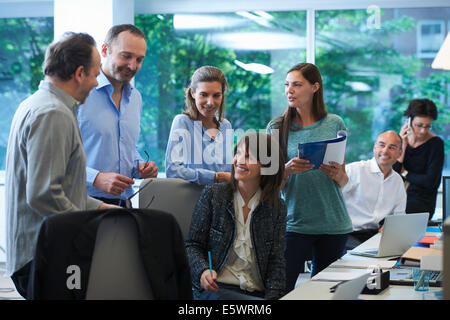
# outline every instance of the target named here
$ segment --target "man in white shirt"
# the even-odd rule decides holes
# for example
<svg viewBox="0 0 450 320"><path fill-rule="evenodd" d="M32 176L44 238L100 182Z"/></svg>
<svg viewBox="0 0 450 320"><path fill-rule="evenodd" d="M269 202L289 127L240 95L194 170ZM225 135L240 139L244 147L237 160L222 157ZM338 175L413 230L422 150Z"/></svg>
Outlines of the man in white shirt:
<svg viewBox="0 0 450 320"><path fill-rule="evenodd" d="M340 165L332 162L330 166L322 165L321 169L337 182L341 188L345 201L349 215L352 221L353 231L349 236L347 243L347 249L351 249L375 235L379 230L384 218L388 215L393 214L404 214L406 205L406 193L403 181L400 175L391 168L402 152L402 141L399 135L393 131L388 131L380 133L373 147L374 156L371 160L354 162L347 165Z"/></svg>

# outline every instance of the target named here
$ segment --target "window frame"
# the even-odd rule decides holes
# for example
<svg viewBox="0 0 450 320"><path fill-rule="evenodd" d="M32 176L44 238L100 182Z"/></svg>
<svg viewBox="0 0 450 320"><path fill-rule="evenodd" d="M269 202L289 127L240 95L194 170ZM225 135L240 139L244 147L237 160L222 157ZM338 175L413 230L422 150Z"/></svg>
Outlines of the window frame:
<svg viewBox="0 0 450 320"><path fill-rule="evenodd" d="M445 36L445 21L443 20L435 20L428 19L424 20L418 20L417 23L417 27L416 34L417 44L416 53L419 58L426 59L433 59L436 55L439 50L439 48L434 52L422 52L422 49L424 49L423 39L422 28L425 25L437 25L439 24L441 28L441 31L439 35L440 37L440 42L441 44L444 40Z"/></svg>

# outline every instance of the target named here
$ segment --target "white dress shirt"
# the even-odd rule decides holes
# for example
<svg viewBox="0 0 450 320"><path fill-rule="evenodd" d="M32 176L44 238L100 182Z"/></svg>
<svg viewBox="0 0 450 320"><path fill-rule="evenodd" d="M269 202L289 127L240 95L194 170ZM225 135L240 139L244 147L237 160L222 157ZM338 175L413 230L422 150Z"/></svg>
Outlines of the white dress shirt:
<svg viewBox="0 0 450 320"><path fill-rule="evenodd" d="M378 229L380 221L390 214L404 214L406 206L406 193L403 181L400 175L392 169L385 179L374 157L371 160L354 162L345 166L349 181L342 189L342 191L350 218L351 218L354 231L369 229Z"/></svg>
<svg viewBox="0 0 450 320"><path fill-rule="evenodd" d="M234 206L236 226L236 234L234 242L225 265L217 280L219 282L236 285L242 289L251 292L255 290L264 291L264 286L259 278L256 263L255 254L252 243L250 226L251 222L252 214L260 202L261 190L260 188L249 201L248 206L250 210L246 221L244 223L243 210L245 203L239 191L234 192Z"/></svg>

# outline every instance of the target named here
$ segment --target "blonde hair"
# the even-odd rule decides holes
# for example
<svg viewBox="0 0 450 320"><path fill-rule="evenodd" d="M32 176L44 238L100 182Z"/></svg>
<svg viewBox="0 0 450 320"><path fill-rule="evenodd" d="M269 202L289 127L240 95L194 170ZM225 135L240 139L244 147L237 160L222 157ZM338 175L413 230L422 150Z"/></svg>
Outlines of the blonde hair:
<svg viewBox="0 0 450 320"><path fill-rule="evenodd" d="M199 113L195 104L195 100L190 93L191 89L195 92L197 88L198 82L220 82L222 89L222 102L219 108L218 113L218 119L214 119L216 123L219 127L219 123L223 120L225 111L225 91L228 91L228 84L224 74L220 69L212 66L202 66L195 71L191 78L190 84L185 90L185 103L186 109L181 113L188 115L191 120L199 120Z"/></svg>

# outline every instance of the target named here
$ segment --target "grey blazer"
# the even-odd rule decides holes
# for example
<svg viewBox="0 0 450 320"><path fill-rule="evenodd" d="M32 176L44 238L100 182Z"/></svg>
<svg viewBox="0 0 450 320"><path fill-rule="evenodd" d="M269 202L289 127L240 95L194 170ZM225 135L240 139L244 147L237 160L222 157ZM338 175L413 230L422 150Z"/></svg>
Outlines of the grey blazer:
<svg viewBox="0 0 450 320"><path fill-rule="evenodd" d="M190 267L194 290L202 291L200 284L200 276L205 269L209 269L208 251L211 251L212 268L218 273L222 270L234 241L236 232L236 226L233 199L233 192L229 183L206 185L195 208L188 237L185 244ZM264 203L260 203L252 214L250 229L252 242L254 247L259 275L265 288L265 299L279 299L285 292L285 260L284 256L285 246L286 218L286 206L282 199L278 197L278 208L272 208Z"/></svg>

